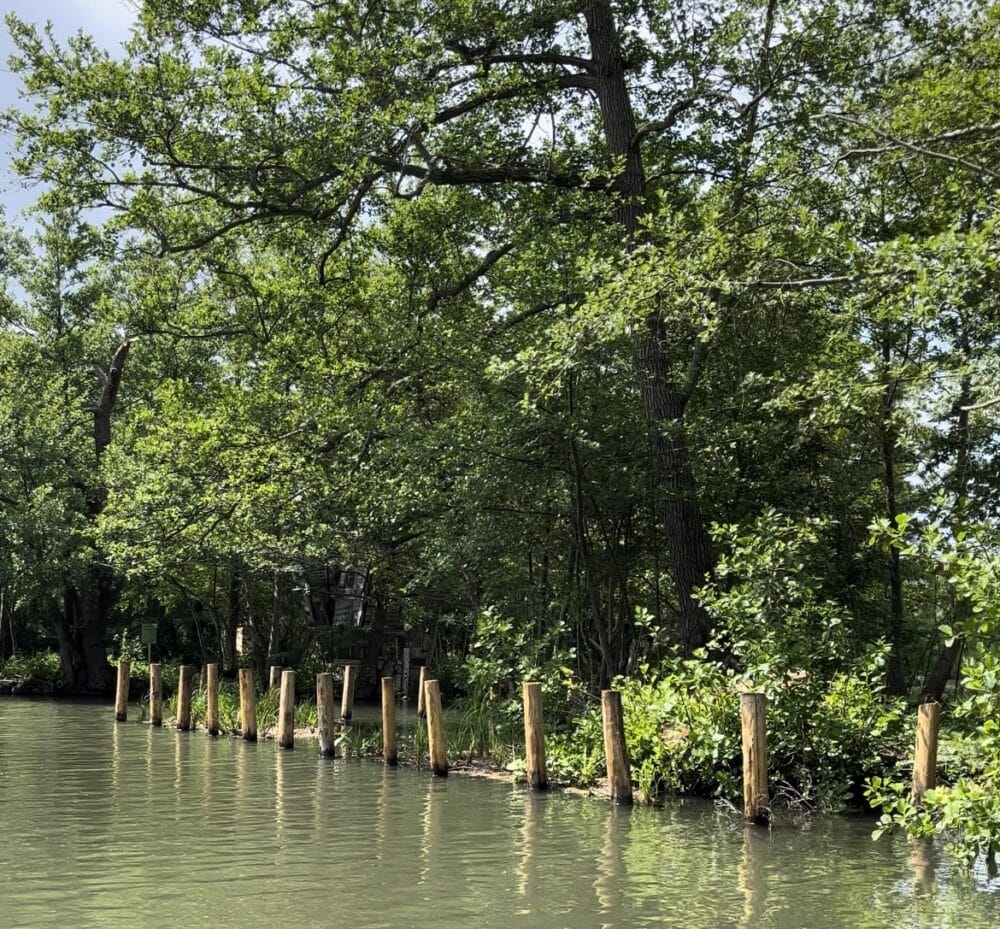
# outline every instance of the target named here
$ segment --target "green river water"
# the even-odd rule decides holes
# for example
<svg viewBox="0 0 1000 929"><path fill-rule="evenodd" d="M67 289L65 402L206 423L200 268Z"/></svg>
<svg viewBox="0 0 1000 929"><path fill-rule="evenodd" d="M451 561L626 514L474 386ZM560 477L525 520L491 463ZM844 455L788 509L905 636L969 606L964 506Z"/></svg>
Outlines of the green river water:
<svg viewBox="0 0 1000 929"><path fill-rule="evenodd" d="M458 776L434 780L426 770L384 768L378 761L321 760L313 740L282 752L275 744L152 729L138 721L115 725L111 707L0 698L0 929L140 927L147 929L344 927L348 929L430 926L446 929L639 927L814 929L841 927L995 929L1000 925L1000 883L979 866L969 871L951 864L941 852L898 839L870 840L871 820L837 817L750 831L708 806L614 809L604 802L559 794L529 795L521 786Z"/></svg>

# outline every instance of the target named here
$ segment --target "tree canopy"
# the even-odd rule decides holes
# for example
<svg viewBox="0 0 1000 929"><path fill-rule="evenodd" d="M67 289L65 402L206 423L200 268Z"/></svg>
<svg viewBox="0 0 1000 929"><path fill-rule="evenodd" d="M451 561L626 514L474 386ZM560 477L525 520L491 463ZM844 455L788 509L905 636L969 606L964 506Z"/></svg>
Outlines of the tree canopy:
<svg viewBox="0 0 1000 929"><path fill-rule="evenodd" d="M251 623L261 644L302 621L296 578L304 563L369 563L378 597L400 603L407 624L433 633L443 654L486 649L500 629L532 663L556 662L593 688L676 653L758 676L807 671L825 680L860 661L877 661L889 691L942 697L958 670L988 659L996 647L983 566L996 566L998 366L997 251L999 6L869 0L824 2L615 0L310 3L300 0L144 0L129 44L111 53L83 34L61 44L43 29L9 17L25 101L5 116L17 139L16 170L39 187L35 241L7 232L2 244L7 287L0 338L1 647L57 636L67 681L78 690L108 687L108 641L145 613L174 622L179 637L235 661L235 627Z"/></svg>

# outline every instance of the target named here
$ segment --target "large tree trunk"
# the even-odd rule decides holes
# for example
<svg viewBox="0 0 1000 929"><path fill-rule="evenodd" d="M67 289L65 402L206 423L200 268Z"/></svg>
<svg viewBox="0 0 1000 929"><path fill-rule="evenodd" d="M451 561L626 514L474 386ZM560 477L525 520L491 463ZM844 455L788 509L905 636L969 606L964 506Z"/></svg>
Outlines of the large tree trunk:
<svg viewBox="0 0 1000 929"><path fill-rule="evenodd" d="M114 573L99 551L94 550L82 578L72 584L64 599L64 612L54 616L55 631L59 640L63 676L66 687L70 692L93 693L108 693L115 687L115 673L107 659L107 629L118 595ZM95 366L92 370L99 383L100 397L92 409L94 428L95 472L99 469L101 456L111 441L113 416L121 380L132 340L127 340L116 350L107 373ZM86 517L91 525L95 524L106 503L106 490L98 475L86 496Z"/></svg>
<svg viewBox="0 0 1000 929"><path fill-rule="evenodd" d="M115 671L108 662L106 638L107 617L110 613L109 598L113 600L113 591L110 587L110 570L101 578L98 569L91 565L87 582L79 587L70 585L64 592L62 607L53 606L52 621L59 645L63 685L68 692L100 694L109 692L115 687Z"/></svg>
<svg viewBox="0 0 1000 929"><path fill-rule="evenodd" d="M635 345L634 367L649 432L654 466L661 492L661 507L673 579L680 605L680 643L685 655L707 643L711 630L711 618L695 598L694 590L705 583L714 570L714 557L702 514L684 424L685 409L699 377L704 354L704 344L697 338L681 384L673 371L677 348L668 342L659 313L651 310ZM646 181L632 103L625 78L625 64L611 7L607 0L589 0L584 10L595 75L595 91L600 105L606 140L611 152L623 159L623 169L615 180L615 217L623 230L626 247L634 247L645 205Z"/></svg>

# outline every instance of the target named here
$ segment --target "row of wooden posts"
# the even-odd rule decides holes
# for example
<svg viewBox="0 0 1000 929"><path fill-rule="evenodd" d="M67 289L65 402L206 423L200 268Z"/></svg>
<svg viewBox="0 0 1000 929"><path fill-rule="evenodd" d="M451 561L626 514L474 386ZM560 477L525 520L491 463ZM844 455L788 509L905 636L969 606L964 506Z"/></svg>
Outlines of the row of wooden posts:
<svg viewBox="0 0 1000 929"><path fill-rule="evenodd" d="M770 803L767 773L766 696L758 693L742 693L741 698L741 723L743 754L744 818L750 822L767 822ZM630 766L625 743L624 720L620 694L612 689L601 691L603 733L608 787L612 803L626 805L633 802ZM548 787L542 704L541 683L524 682L523 691L526 777L530 789L543 790ZM919 806L926 790L935 786L939 713L938 703L930 703L919 706L911 799ZM417 712L427 723L429 758L433 774L447 777L448 770L442 702L438 681L426 677L426 667L420 667ZM269 683L272 689L280 687L277 740L280 747L290 749L294 746L295 671L272 666ZM317 726L321 756L335 756L333 675L329 672L317 674ZM390 765L398 764L394 678L381 678L383 760ZM252 668L239 670L240 730L244 740L257 741L256 692ZM176 729L190 730L194 668L183 664L179 670ZM205 673L207 734L220 734L218 706L219 679L218 664L208 664ZM161 726L163 709L161 664L150 664L150 719L152 726ZM118 722L127 720L130 663L122 660L118 666L115 714ZM340 719L351 719L355 685L355 666L345 665Z"/></svg>

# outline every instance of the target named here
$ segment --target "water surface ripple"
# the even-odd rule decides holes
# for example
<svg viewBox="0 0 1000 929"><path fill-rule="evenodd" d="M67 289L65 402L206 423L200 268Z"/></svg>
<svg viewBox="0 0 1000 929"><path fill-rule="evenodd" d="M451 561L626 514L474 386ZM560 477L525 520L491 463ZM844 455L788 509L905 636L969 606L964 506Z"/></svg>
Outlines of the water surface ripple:
<svg viewBox="0 0 1000 929"><path fill-rule="evenodd" d="M3 929L185 927L398 929L426 924L461 929L645 927L799 929L995 929L1000 923L1000 884L981 868L969 872L951 865L940 852L897 839L872 843L869 820L833 818L749 832L708 807L623 810L554 793L534 797L508 784L454 777L440 782L424 771L384 769L379 763L320 759L313 741L282 752L271 741L258 744L114 721L110 706L0 699L0 925Z"/></svg>

